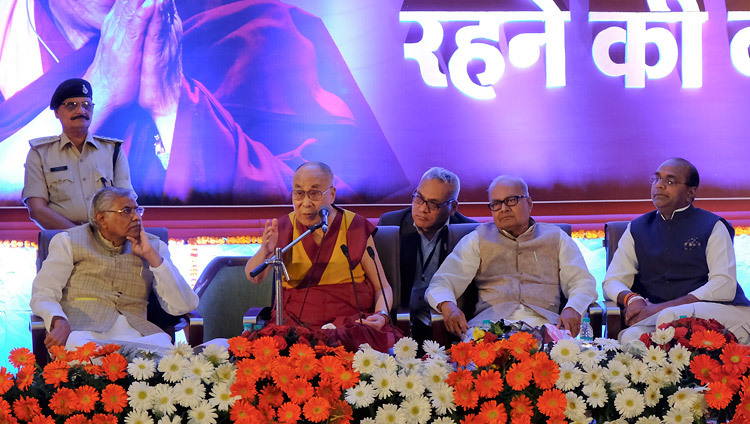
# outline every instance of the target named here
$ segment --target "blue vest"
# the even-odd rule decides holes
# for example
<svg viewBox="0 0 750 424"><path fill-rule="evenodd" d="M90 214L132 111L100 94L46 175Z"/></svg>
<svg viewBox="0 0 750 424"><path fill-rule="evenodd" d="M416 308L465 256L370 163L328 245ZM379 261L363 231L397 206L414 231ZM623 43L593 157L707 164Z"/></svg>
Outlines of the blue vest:
<svg viewBox="0 0 750 424"><path fill-rule="evenodd" d="M681 297L702 286L707 282L709 269L706 259L706 249L708 240L717 221L721 220L728 229L730 236L734 236L734 230L729 223L719 216L691 205L688 209L675 213L671 220L665 220L655 211L642 215L631 222L630 229L634 242L639 271L635 276L632 291L642 295L654 303L660 303ZM750 305L750 301L745 296L738 283L734 301L721 303L737 305Z"/></svg>

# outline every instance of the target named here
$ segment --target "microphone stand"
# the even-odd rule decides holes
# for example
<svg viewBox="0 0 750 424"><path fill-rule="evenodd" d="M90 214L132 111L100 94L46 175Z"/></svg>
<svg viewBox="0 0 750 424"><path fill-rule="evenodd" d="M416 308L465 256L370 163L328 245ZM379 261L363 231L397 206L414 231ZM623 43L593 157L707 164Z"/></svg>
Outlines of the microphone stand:
<svg viewBox="0 0 750 424"><path fill-rule="evenodd" d="M266 269L269 265L273 267L274 277L274 293L275 321L277 325L283 325L283 316L282 275L289 281L288 272L283 262L283 255L295 245L318 229L324 225L322 221L310 227L303 233L286 246L282 248L277 247L272 258L267 259L250 273L250 277L255 277Z"/></svg>

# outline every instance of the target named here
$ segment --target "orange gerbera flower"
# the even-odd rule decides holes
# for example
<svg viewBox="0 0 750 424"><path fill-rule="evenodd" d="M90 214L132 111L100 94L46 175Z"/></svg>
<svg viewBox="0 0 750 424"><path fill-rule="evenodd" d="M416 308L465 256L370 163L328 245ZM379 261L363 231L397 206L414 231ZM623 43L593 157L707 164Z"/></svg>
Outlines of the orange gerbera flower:
<svg viewBox="0 0 750 424"><path fill-rule="evenodd" d="M290 347L289 352L289 357L296 361L298 360L316 359L315 352L309 345L297 343Z"/></svg>
<svg viewBox="0 0 750 424"><path fill-rule="evenodd" d="M286 402L280 406L277 415L279 422L284 423L297 423L300 418L301 408L297 404L290 402Z"/></svg>
<svg viewBox="0 0 750 424"><path fill-rule="evenodd" d="M113 343L112 343L102 346L101 345L95 354L96 357L101 357L118 351L122 348L121 347L120 345Z"/></svg>
<svg viewBox="0 0 750 424"><path fill-rule="evenodd" d="M0 395L4 394L14 385L13 376L5 367L0 367Z"/></svg>
<svg viewBox="0 0 750 424"><path fill-rule="evenodd" d="M710 408L717 409L723 409L728 405L732 398L734 393L725 383L719 382L712 382L708 384L708 390L705 395L706 402Z"/></svg>
<svg viewBox="0 0 750 424"><path fill-rule="evenodd" d="M300 357L294 361L294 365L299 377L304 378L309 380L318 375L319 370L318 359L313 356L311 357Z"/></svg>
<svg viewBox="0 0 750 424"><path fill-rule="evenodd" d="M342 366L342 361L335 356L323 356L318 361L320 373L321 377L327 376L332 377L332 374L335 373L338 367Z"/></svg>
<svg viewBox="0 0 750 424"><path fill-rule="evenodd" d="M461 342L454 345L450 348L450 354L452 359L460 366L464 366L468 365L471 360L471 353L473 349L472 343Z"/></svg>
<svg viewBox="0 0 750 424"><path fill-rule="evenodd" d="M508 337L508 350L519 359L529 357L532 349L536 348L538 342L530 333L524 332L517 332Z"/></svg>
<svg viewBox="0 0 750 424"><path fill-rule="evenodd" d="M511 419L514 423L521 418L525 417L529 419L533 416L534 412L532 404L530 399L525 395L516 395L511 401L510 405L511 407Z"/></svg>
<svg viewBox="0 0 750 424"><path fill-rule="evenodd" d="M454 401L456 405L468 410L477 406L478 401L479 397L477 391L474 389L472 384L464 382L454 387Z"/></svg>
<svg viewBox="0 0 750 424"><path fill-rule="evenodd" d="M456 386L463 383L467 383L472 384L474 380L472 372L468 370L464 369L458 369L450 373L446 381L446 383L452 386Z"/></svg>
<svg viewBox="0 0 750 424"><path fill-rule="evenodd" d="M72 416L65 420L65 424L87 424L89 423L89 419L85 416L81 414L76 414Z"/></svg>
<svg viewBox="0 0 750 424"><path fill-rule="evenodd" d="M731 372L737 374L744 374L750 367L750 349L746 346L735 343L732 343L725 346L720 356L723 363L722 366L727 372Z"/></svg>
<svg viewBox="0 0 750 424"><path fill-rule="evenodd" d="M321 422L329 417L330 413L330 405L329 401L321 397L313 396L306 402L303 408L304 415L308 419L313 422Z"/></svg>
<svg viewBox="0 0 750 424"><path fill-rule="evenodd" d="M32 424L55 424L55 420L51 417L41 414L34 416L34 418L29 422Z"/></svg>
<svg viewBox="0 0 750 424"><path fill-rule="evenodd" d="M36 416L41 414L41 408L39 404L38 400L32 397L26 397L22 396L13 403L13 411L17 419L23 421L30 421Z"/></svg>
<svg viewBox="0 0 750 424"><path fill-rule="evenodd" d="M4 399L0 397L0 417L1 417L5 415L10 415L12 412L12 408L10 404Z"/></svg>
<svg viewBox="0 0 750 424"><path fill-rule="evenodd" d="M118 424L118 419L116 416L109 414L98 413L93 416L91 421L94 423L100 424Z"/></svg>
<svg viewBox="0 0 750 424"><path fill-rule="evenodd" d="M741 384L740 376L737 374L725 372L723 368L719 368L711 371L710 376L711 382L720 382L725 384L730 387L733 392L738 390L740 388Z"/></svg>
<svg viewBox="0 0 750 424"><path fill-rule="evenodd" d="M296 372L291 366L281 365L273 368L271 374L274 381L279 388L283 388L289 385L292 379L296 377Z"/></svg>
<svg viewBox="0 0 750 424"><path fill-rule="evenodd" d="M567 406L567 402L565 394L561 390L554 388L556 389L545 390L538 399L537 403L537 407L542 414L552 418L563 416Z"/></svg>
<svg viewBox="0 0 750 424"><path fill-rule="evenodd" d="M476 378L475 383L478 396L484 398L494 398L503 388L503 383L502 374L495 370L482 370Z"/></svg>
<svg viewBox="0 0 750 424"><path fill-rule="evenodd" d="M68 362L72 360L72 353L66 349L64 345L55 345L48 348L49 353L53 360L58 360Z"/></svg>
<svg viewBox="0 0 750 424"><path fill-rule="evenodd" d="M313 394L313 388L310 381L299 378L293 380L288 389L284 391L293 403L301 404L308 400Z"/></svg>
<svg viewBox="0 0 750 424"><path fill-rule="evenodd" d="M89 374L97 376L102 376L104 373L103 368L99 365L94 364L90 363L87 363L83 365L83 369Z"/></svg>
<svg viewBox="0 0 750 424"><path fill-rule="evenodd" d="M256 408L248 402L244 400L237 400L230 410L230 418L232 422L239 424L246 424L262 422L262 416Z"/></svg>
<svg viewBox="0 0 750 424"><path fill-rule="evenodd" d="M479 367L486 366L494 362L496 355L496 351L493 343L476 343L470 353L470 357L474 364Z"/></svg>
<svg viewBox="0 0 750 424"><path fill-rule="evenodd" d="M92 355L98 352L98 345L95 343L90 341L82 345L77 347L75 351L71 354L73 358L82 362L86 362L91 360Z"/></svg>
<svg viewBox="0 0 750 424"><path fill-rule="evenodd" d="M553 387L558 379L560 373L558 364L554 361L545 356L538 358L536 367L533 368L533 378L539 388L544 389L549 389Z"/></svg>
<svg viewBox="0 0 750 424"><path fill-rule="evenodd" d="M735 419L740 418L740 422L750 422L750 394L744 394L740 397L740 401L735 410Z"/></svg>
<svg viewBox="0 0 750 424"><path fill-rule="evenodd" d="M701 354L692 359L690 365L690 370L703 386L711 381L710 376L711 372L721 366L718 361L705 354Z"/></svg>
<svg viewBox="0 0 750 424"><path fill-rule="evenodd" d="M327 380L321 380L316 389L316 394L321 397L325 398L332 402L337 399L340 399L341 397L342 390L339 385L337 385Z"/></svg>
<svg viewBox="0 0 750 424"><path fill-rule="evenodd" d="M124 388L115 384L109 384L102 390L101 397L101 402L106 412L115 413L121 413L128 403L128 395Z"/></svg>
<svg viewBox="0 0 750 424"><path fill-rule="evenodd" d="M259 403L263 405L267 405L278 406L284 402L283 393L280 388L270 384L268 384L261 389L259 396Z"/></svg>
<svg viewBox="0 0 750 424"><path fill-rule="evenodd" d="M347 366L338 366L335 370L331 375L331 382L335 385L343 389L347 389L355 386L359 381L360 373L354 370Z"/></svg>
<svg viewBox="0 0 750 424"><path fill-rule="evenodd" d="M251 345L248 339L241 336L228 339L229 350L235 357L242 358L250 356L250 349Z"/></svg>
<svg viewBox="0 0 750 424"><path fill-rule="evenodd" d="M703 348L709 350L715 350L721 348L725 344L726 340L724 336L716 331L708 330L694 332L689 341L690 345L696 348Z"/></svg>
<svg viewBox="0 0 750 424"><path fill-rule="evenodd" d="M99 394L97 390L93 387L88 385L84 385L77 388L76 390L78 409L83 412L89 412L93 411L97 401L99 400Z"/></svg>
<svg viewBox="0 0 750 424"><path fill-rule="evenodd" d="M26 390L33 382L34 378L35 370L33 366L25 366L18 370L16 377L16 384L20 390Z"/></svg>
<svg viewBox="0 0 750 424"><path fill-rule="evenodd" d="M350 424L352 421L353 410L351 406L346 401L339 398L340 399L328 399L330 403L330 407L329 422L332 424Z"/></svg>
<svg viewBox="0 0 750 424"><path fill-rule="evenodd" d="M467 414L461 419L460 424L483 424L483 420L476 414Z"/></svg>
<svg viewBox="0 0 750 424"><path fill-rule="evenodd" d="M272 337L261 337L252 343L251 349L251 353L257 358L274 358L279 356L279 351L277 343Z"/></svg>
<svg viewBox="0 0 750 424"><path fill-rule="evenodd" d="M104 373L110 381L115 381L118 379L123 378L128 375L126 371L127 367L127 361L120 353L110 353L102 358L102 365Z"/></svg>
<svg viewBox="0 0 750 424"><path fill-rule="evenodd" d="M529 386L532 376L532 371L530 367L523 362L517 362L510 366L506 374L506 380L509 386L515 390L522 390Z"/></svg>
<svg viewBox="0 0 750 424"><path fill-rule="evenodd" d="M234 396L239 396L243 399L249 401L253 401L257 393L256 384L254 381L250 381L242 379L239 379L230 385L230 393Z"/></svg>
<svg viewBox="0 0 750 424"><path fill-rule="evenodd" d="M507 413L505 407L502 403L498 405L496 401L492 400L482 404L481 409L480 407L479 417L485 420L489 424L505 424L507 421Z"/></svg>
<svg viewBox="0 0 750 424"><path fill-rule="evenodd" d="M49 405L50 409L57 415L69 415L77 409L77 397L73 389L63 387L57 390L50 400Z"/></svg>
<svg viewBox="0 0 750 424"><path fill-rule="evenodd" d="M69 367L67 363L59 360L55 360L47 364L44 369L43 373L43 377L46 383L52 385L57 388L63 383L68 381L68 377Z"/></svg>
<svg viewBox="0 0 750 424"><path fill-rule="evenodd" d="M34 354L27 348L23 347L19 348L15 348L10 351L9 358L9 362L15 366L18 369L25 366L33 366L36 362Z"/></svg>

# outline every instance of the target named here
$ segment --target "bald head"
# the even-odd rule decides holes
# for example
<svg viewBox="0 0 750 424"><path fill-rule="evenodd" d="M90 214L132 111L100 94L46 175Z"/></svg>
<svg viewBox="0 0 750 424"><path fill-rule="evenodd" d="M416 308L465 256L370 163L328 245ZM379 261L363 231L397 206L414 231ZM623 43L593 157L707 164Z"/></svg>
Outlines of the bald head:
<svg viewBox="0 0 750 424"><path fill-rule="evenodd" d="M328 185L331 186L333 185L334 176L332 171L330 167L326 164L322 162L316 161L311 161L301 164L295 171L295 176L299 173L305 171L317 171L322 173L328 180Z"/></svg>
<svg viewBox="0 0 750 424"><path fill-rule="evenodd" d="M516 188L522 192L521 194L528 196L529 194L527 185L524 180L520 178L507 175L502 175L495 178L491 183L488 189L488 192L491 193L495 186L499 185Z"/></svg>
<svg viewBox="0 0 750 424"><path fill-rule="evenodd" d="M675 157L667 160L661 164L659 168L666 166L681 168L685 169L685 184L689 187L698 187L700 182L699 174L696 167L692 163L685 159L677 157Z"/></svg>

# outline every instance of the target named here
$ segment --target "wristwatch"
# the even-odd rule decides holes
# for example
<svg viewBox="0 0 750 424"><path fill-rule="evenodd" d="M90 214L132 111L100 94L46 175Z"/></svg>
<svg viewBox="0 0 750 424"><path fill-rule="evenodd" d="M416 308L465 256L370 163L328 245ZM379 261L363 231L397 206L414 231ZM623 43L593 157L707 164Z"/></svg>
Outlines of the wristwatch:
<svg viewBox="0 0 750 424"><path fill-rule="evenodd" d="M386 323L390 322L391 318L389 313L385 310L380 310L375 313L381 315L386 319Z"/></svg>

